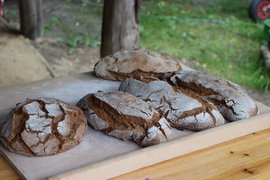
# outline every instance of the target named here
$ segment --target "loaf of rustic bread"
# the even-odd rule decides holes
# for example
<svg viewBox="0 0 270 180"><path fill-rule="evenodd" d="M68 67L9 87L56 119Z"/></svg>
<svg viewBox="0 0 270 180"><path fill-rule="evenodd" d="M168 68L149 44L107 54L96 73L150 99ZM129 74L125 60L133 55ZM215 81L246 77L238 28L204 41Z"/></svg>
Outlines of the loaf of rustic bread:
<svg viewBox="0 0 270 180"><path fill-rule="evenodd" d="M149 83L145 83L134 79L127 79L122 81L119 89L121 91L127 92L134 95L145 101L154 108L158 111L175 127L181 129L198 130L202 130L224 124L225 120L214 105L203 98L195 94L190 91L177 91L173 89L171 85L164 81L153 81Z"/></svg>
<svg viewBox="0 0 270 180"><path fill-rule="evenodd" d="M31 156L41 156L52 155L69 150L80 143L86 133L88 127L86 118L82 110L74 105L71 105L59 100L50 98L40 98L38 99L28 99L23 102L18 104L1 123L0 127L1 129L0 133L2 142L10 151Z"/></svg>
<svg viewBox="0 0 270 180"><path fill-rule="evenodd" d="M135 79L139 79L147 82L152 80L159 79L163 79L165 74L180 70L182 66L177 62L167 57L161 55L157 53L142 49L138 50L129 50L131 51L126 50L118 52L110 56L107 56L101 59L95 66L94 70L96 75L101 78L113 80L123 80L126 78L131 77Z"/></svg>
<svg viewBox="0 0 270 180"><path fill-rule="evenodd" d="M212 76L208 75L208 74L196 71L180 71L173 74L169 80L171 83L180 89L187 89L191 90L195 92L199 95L207 99L215 104L221 113L227 120L231 121L235 121L248 118L252 116L257 114L258 110L256 103L252 98L250 98L246 91L238 85L227 80Z"/></svg>
<svg viewBox="0 0 270 180"><path fill-rule="evenodd" d="M90 125L97 130L100 130L106 134L125 140L130 140L135 142L142 147L157 144L161 142L167 141L167 136L170 136L171 130L169 123L153 108L148 104L140 99L130 94L123 92L117 92L111 92L107 93L103 92L99 92L95 94L91 94L84 97L79 101L77 105L83 109L88 119Z"/></svg>

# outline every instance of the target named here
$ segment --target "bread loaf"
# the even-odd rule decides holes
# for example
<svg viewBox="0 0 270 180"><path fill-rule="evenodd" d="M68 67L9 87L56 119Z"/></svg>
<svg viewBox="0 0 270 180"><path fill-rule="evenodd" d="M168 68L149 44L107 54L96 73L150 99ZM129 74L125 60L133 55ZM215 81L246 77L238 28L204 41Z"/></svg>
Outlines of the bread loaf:
<svg viewBox="0 0 270 180"><path fill-rule="evenodd" d="M169 136L171 132L170 126L168 122L153 108L148 104L140 99L134 96L127 93L121 92L111 92L107 93L103 92L98 92L98 93L86 96L79 101L78 104L84 111L88 119L90 125L97 130L100 130L106 134L125 140L130 140L135 142L142 147L157 144L161 142L167 141L167 136Z"/></svg>
<svg viewBox="0 0 270 180"><path fill-rule="evenodd" d="M177 91L172 88L167 82L163 81L153 81L147 84L137 80L133 79L127 79L121 82L119 89L121 91L127 92L136 96L145 101L150 105L160 112L174 127L181 129L196 130L196 131L205 129L224 124L224 119L217 109L213 104L189 91Z"/></svg>
<svg viewBox="0 0 270 180"><path fill-rule="evenodd" d="M1 140L3 143L10 151L31 156L41 156L52 155L69 150L79 144L86 133L87 127L87 120L82 110L75 106L56 99L48 98L41 98L37 99L28 99L23 102L18 104L1 123Z"/></svg>
<svg viewBox="0 0 270 180"><path fill-rule="evenodd" d="M248 118L252 116L257 114L258 110L256 103L252 98L250 98L246 91L238 85L227 80L212 76L208 75L208 74L196 71L180 71L175 73L171 76L170 81L172 84L181 89L187 89L191 90L204 97L215 104L221 113L227 120L231 121L235 121Z"/></svg>
<svg viewBox="0 0 270 180"><path fill-rule="evenodd" d="M94 70L96 75L101 78L113 80L123 80L126 78L131 77L135 79L139 79L148 82L157 79L163 79L165 74L180 70L181 68L180 64L173 60L167 57L161 55L155 52L153 52L146 50L140 49L138 50L134 50L126 51L128 50L118 52L110 56L107 56L101 59L95 66Z"/></svg>

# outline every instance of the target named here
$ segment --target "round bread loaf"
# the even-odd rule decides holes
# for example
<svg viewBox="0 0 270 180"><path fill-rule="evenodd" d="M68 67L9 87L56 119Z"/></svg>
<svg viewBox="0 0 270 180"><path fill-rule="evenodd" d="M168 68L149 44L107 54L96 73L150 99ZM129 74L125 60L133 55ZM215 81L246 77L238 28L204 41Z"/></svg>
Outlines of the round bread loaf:
<svg viewBox="0 0 270 180"><path fill-rule="evenodd" d="M96 64L94 69L97 76L101 78L113 80L123 80L129 77L147 82L158 79L164 79L165 74L180 70L182 66L177 62L167 57L161 55L157 53L142 49L138 50L132 50L128 51L128 50L118 52L110 56L107 56L103 58Z"/></svg>
<svg viewBox="0 0 270 180"><path fill-rule="evenodd" d="M1 129L1 140L3 143L10 151L30 156L41 156L52 155L69 150L79 144L86 133L88 127L86 118L82 110L74 105L68 104L57 99L49 98L41 98L37 99L27 99L23 102L18 104L7 116L2 122L0 127Z"/></svg>

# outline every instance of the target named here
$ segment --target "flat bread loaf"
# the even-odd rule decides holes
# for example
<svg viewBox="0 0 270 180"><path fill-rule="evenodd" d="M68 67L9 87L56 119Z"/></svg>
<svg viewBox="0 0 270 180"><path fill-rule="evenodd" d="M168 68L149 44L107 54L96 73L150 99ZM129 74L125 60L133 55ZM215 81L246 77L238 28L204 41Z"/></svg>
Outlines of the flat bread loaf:
<svg viewBox="0 0 270 180"><path fill-rule="evenodd" d="M118 80L120 81L126 78L131 77L135 79L140 79L140 80L148 82L152 80L159 79L164 79L165 74L180 70L182 66L177 62L170 58L161 55L155 52L150 51L148 50L140 49L138 50L129 50L131 51L126 50L118 52L110 56L107 56L101 59L95 66L94 70L96 75L101 78L112 80Z"/></svg>

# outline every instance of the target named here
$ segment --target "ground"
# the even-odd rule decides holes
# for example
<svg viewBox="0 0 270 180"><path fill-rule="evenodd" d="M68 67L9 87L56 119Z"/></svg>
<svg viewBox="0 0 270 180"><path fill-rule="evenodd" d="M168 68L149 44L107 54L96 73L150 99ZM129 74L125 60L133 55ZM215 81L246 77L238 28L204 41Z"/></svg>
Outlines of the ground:
<svg viewBox="0 0 270 180"><path fill-rule="evenodd" d="M11 34L10 32L5 32L6 29L0 21L0 86L5 86L14 84L38 80L51 78L51 76L47 69L44 65L45 60L43 58L31 45L30 41L21 36Z"/></svg>
<svg viewBox="0 0 270 180"><path fill-rule="evenodd" d="M212 4L204 5L206 0L181 1L173 7L166 1L158 1L155 4L151 1L146 1L142 9L141 28L141 46L147 48L164 53L168 54L176 59L181 61L194 68L198 69L222 76L240 84L246 88L252 97L270 106L270 99L268 87L269 82L268 75L263 72L257 60L259 56L259 46L262 41L262 36L258 31L262 30L262 26L252 23L244 14L245 9L248 4L246 0L233 1L226 1L222 0L216 1L211 1ZM82 1L78 0L56 0L54 1L44 0L44 37L40 38L35 41L29 41L22 37L1 32L6 28L0 28L0 42L5 42L0 44L0 59L6 59L2 63L0 71L1 74L0 79L1 86L47 78L58 77L71 74L89 71L93 70L93 66L99 60L99 53L102 6L101 1L89 0ZM18 28L18 15L15 2L11 0L7 1L6 16L6 20L13 26ZM227 2L239 8L238 11L229 6ZM237 13L232 15L232 11ZM215 5L214 8L209 5ZM30 69L27 64L31 65Z"/></svg>
<svg viewBox="0 0 270 180"><path fill-rule="evenodd" d="M85 47L78 47L74 49L72 54L68 54L68 47L62 44L57 43L57 42L52 39L45 38L41 38L32 43L36 48L44 57L47 61L51 71L54 77L59 77L71 74L79 73L88 71L93 70L95 64L99 59L99 48Z"/></svg>

